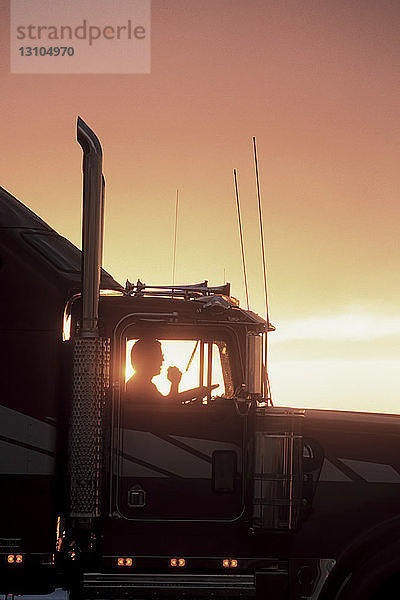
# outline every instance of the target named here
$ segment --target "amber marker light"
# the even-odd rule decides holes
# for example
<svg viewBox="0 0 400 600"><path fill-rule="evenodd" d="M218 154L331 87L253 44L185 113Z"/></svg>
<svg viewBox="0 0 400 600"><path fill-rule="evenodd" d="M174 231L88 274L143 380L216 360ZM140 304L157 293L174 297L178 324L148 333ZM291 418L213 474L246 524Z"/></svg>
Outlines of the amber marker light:
<svg viewBox="0 0 400 600"><path fill-rule="evenodd" d="M23 560L23 555L17 554L19 555L15 555L11 554L7 556L7 560L8 564L22 564L24 559Z"/></svg>
<svg viewBox="0 0 400 600"><path fill-rule="evenodd" d="M117 566L129 567L133 566L133 558L129 557L120 557L118 558L117 559Z"/></svg>
<svg viewBox="0 0 400 600"><path fill-rule="evenodd" d="M182 567L186 566L186 560L183 558L172 558L171 560L170 558L169 565L172 567Z"/></svg>
<svg viewBox="0 0 400 600"><path fill-rule="evenodd" d="M234 568L238 567L238 563L237 559L223 559L222 564L223 567L226 568Z"/></svg>

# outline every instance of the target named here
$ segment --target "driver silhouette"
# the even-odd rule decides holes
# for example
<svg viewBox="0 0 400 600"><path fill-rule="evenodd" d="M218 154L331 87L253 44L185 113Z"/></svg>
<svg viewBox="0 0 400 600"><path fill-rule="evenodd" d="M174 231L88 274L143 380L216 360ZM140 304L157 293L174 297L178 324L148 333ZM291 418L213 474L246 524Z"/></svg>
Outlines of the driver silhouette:
<svg viewBox="0 0 400 600"><path fill-rule="evenodd" d="M146 402L162 400L169 397L177 398L179 393L178 389L182 376L182 372L176 367L169 367L167 373L167 377L171 384L170 390L168 396L163 396L152 381L153 377L160 374L162 365L164 358L161 347L161 343L156 338L141 338L133 345L131 353L131 364L136 373L128 380L126 388L127 394L133 399L140 399Z"/></svg>
<svg viewBox="0 0 400 600"><path fill-rule="evenodd" d="M159 375L161 371L162 364L164 360L161 344L156 338L149 337L145 337L136 341L131 350L131 360L132 366L135 372L126 384L126 391L127 395L130 400L154 404L165 403L166 399L174 400L176 404L180 404L204 397L219 385L201 386L179 393L179 386L182 377L182 373L176 366L170 366L167 371L167 377L171 384L169 392L167 396L161 394L152 380L154 376Z"/></svg>

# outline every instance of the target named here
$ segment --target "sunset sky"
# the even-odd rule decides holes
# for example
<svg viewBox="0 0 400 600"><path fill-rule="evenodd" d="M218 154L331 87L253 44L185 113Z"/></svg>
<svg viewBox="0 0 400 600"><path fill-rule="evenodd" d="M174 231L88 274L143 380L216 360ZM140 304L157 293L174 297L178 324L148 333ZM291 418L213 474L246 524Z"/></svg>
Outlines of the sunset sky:
<svg viewBox="0 0 400 600"><path fill-rule="evenodd" d="M400 412L400 185L400 3L395 0L276 1L262 0L153 0L151 7L151 74L10 75L8 2L0 0L1 32L0 63L2 134L0 184L75 244L80 245L81 185L81 150L74 133L78 114L94 129L103 143L106 186L105 268L119 281L140 279L150 284L171 284L176 188L180 194L176 282L193 283L206 279L214 286L230 280L233 296L245 301L232 171L238 169L251 307L264 314L263 287L251 137L257 136L266 241L271 322L278 328L270 337L270 378L275 404L390 412Z"/></svg>

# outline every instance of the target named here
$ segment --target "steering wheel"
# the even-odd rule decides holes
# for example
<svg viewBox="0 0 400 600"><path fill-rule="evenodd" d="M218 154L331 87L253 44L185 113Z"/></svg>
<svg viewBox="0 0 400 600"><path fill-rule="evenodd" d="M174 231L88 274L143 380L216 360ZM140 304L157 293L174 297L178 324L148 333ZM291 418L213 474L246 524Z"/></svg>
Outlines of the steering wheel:
<svg viewBox="0 0 400 600"><path fill-rule="evenodd" d="M182 404L191 404L198 400L203 398L209 394L213 390L220 386L218 384L214 384L209 386L201 386L194 388L189 389L179 393L178 397Z"/></svg>

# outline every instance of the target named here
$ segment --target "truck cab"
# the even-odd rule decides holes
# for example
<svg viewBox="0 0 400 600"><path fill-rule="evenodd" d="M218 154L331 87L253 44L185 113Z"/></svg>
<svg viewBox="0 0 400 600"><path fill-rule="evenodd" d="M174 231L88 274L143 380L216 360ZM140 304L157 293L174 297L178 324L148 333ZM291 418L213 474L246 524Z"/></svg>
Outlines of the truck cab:
<svg viewBox="0 0 400 600"><path fill-rule="evenodd" d="M268 400L265 372L265 345L267 332L274 328L255 313L241 309L237 301L229 296L229 285L212 288L207 285L147 287L139 282L122 293L100 296L99 323L101 339L107 340L103 385L97 410L89 416L81 402L73 412L79 437L73 451L80 485L70 485L78 529L93 510L98 547L97 572L85 575L82 593L88 595L103 591L108 582L125 581L132 596L154 593L154 577L160 593L176 595L179 587L192 594L207 596L216 585L223 594L235 592L238 581L240 594L255 595L254 568L258 568L273 576L287 577L287 567L269 552L259 550L263 544L261 532L294 532L299 524L303 491L301 422L305 412L293 409L273 409ZM152 384L158 386L156 401L147 394L130 393L129 380L135 377L131 360L135 344L150 340L161 347L162 357L151 371ZM68 309L71 319L71 340L79 333L81 306L78 298ZM172 366L182 373L178 393L169 393L168 370ZM97 445L88 438L88 431L97 432L102 440L102 457L94 452L92 468L88 466L89 455ZM96 479L85 479L81 476L98 468ZM288 546L290 537L281 535L279 547Z"/></svg>

